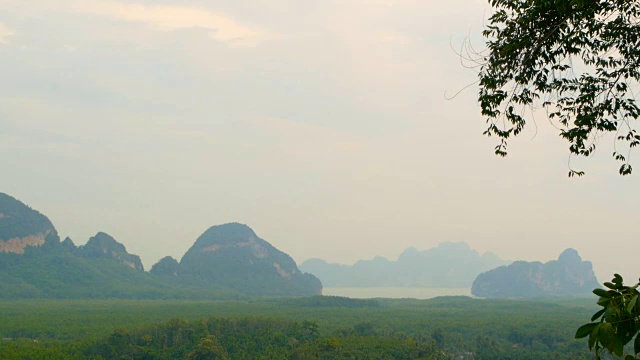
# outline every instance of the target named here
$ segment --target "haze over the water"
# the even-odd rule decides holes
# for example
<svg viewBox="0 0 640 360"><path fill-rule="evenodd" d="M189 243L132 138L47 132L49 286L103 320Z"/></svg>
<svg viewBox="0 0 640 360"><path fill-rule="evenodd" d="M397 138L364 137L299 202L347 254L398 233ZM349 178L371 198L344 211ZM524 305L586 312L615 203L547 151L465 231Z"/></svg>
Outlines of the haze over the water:
<svg viewBox="0 0 640 360"><path fill-rule="evenodd" d="M635 279L639 232L637 202L640 173L624 178L617 175L618 164L610 158L613 140L603 139L594 159L572 159L572 166L588 173L583 179L567 179L568 147L541 113L523 136L510 142L510 155L504 160L492 155L496 141L482 137L485 124L475 100L475 86L449 101L445 99L476 80L474 71L463 68L455 51L468 35L481 48L480 31L489 9L484 1L352 0L304 2L296 0L251 1L209 0L96 0L85 2L58 0L0 0L0 189L48 215L61 234L81 244L98 231L106 231L142 258L147 268L167 253L179 258L210 225L236 221L250 225L258 235L300 261L313 257L345 263L382 254L394 260L409 245L424 250L444 241L464 241L479 252L492 251L503 258L548 261L568 247L576 248L584 259L592 260L601 282L618 272Z"/></svg>

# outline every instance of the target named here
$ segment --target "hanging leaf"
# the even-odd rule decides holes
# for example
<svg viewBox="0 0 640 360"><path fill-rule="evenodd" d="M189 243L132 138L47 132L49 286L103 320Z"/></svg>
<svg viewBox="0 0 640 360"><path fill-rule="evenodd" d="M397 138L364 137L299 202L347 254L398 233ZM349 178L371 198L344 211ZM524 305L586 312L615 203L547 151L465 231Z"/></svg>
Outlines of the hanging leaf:
<svg viewBox="0 0 640 360"><path fill-rule="evenodd" d="M603 309L602 309L597 312L592 316L591 321L594 321L600 317L605 313L606 309L607 308Z"/></svg>
<svg viewBox="0 0 640 360"><path fill-rule="evenodd" d="M582 326L576 331L575 338L578 339L583 338L591 334L594 329L595 328L600 324L598 323L590 323Z"/></svg>

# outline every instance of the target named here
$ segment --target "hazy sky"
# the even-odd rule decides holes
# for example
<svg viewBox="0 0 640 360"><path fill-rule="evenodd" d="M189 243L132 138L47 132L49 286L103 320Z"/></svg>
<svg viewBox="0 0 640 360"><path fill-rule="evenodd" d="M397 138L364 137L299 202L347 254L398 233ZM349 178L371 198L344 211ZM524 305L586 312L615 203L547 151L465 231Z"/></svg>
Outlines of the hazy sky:
<svg viewBox="0 0 640 360"><path fill-rule="evenodd" d="M344 264L379 255L395 258L409 245L424 250L444 241L465 241L480 252L491 250L503 258L547 261L556 258L563 249L574 246L585 259L592 260L600 280L608 280L614 271L636 278L639 234L637 205L639 174L624 178L617 175L618 164L610 158L613 140L604 139L595 158L574 161L574 166L588 173L584 179L567 179L568 148L545 118L538 115L525 134L510 143L510 157L501 160L492 154L496 141L482 136L485 125L475 100L477 90L474 86L452 100L445 99L475 80L475 73L463 67L455 51L469 35L481 49L480 31L490 9L484 0L427 1L421 0L153 0L0 0L0 189L48 215L61 234L82 245L98 231L106 231L142 258L147 269L165 254L179 258L209 226L234 221L250 225L257 234L300 262L313 256Z"/></svg>

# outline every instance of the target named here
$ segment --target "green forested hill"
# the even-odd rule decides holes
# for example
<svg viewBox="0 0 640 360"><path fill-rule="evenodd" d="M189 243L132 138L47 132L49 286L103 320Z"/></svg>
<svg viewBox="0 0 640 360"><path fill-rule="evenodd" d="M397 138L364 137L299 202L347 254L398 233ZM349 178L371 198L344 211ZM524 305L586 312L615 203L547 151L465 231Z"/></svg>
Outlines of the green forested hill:
<svg viewBox="0 0 640 360"><path fill-rule="evenodd" d="M0 299L39 298L58 298L62 299L85 298L159 299L174 299L239 298L231 291L219 291L215 289L202 289L171 284L148 273L132 268L115 258L85 257L69 251L61 246L42 248L28 248L24 255L16 254L0 254L0 289Z"/></svg>
<svg viewBox="0 0 640 360"><path fill-rule="evenodd" d="M246 225L230 224L212 227L199 238L180 263L169 257L163 259L153 267L151 272L145 272L139 257L127 252L125 246L106 233L100 231L83 246L77 246L68 237L61 243L53 225L46 217L6 194L0 194L0 280L0 299L37 298L109 298L142 299L241 299L256 296L300 296L321 294L321 284L314 276L300 273L293 259L260 238Z"/></svg>
<svg viewBox="0 0 640 360"><path fill-rule="evenodd" d="M117 261L130 267L135 270L143 271L144 269L139 256L130 254L126 250L125 246L117 242L114 238L107 234L100 231L96 236L90 238L86 245L82 246L80 249L79 254L87 258L108 258L117 260Z"/></svg>
<svg viewBox="0 0 640 360"><path fill-rule="evenodd" d="M322 285L319 280L312 275L300 272L292 258L256 235L252 229L245 225L236 223L211 227L197 239L194 245L189 249L180 262L177 274L179 279L189 284L226 289L235 289L241 292L255 295L284 296L297 294L302 295L319 295L322 289Z"/></svg>

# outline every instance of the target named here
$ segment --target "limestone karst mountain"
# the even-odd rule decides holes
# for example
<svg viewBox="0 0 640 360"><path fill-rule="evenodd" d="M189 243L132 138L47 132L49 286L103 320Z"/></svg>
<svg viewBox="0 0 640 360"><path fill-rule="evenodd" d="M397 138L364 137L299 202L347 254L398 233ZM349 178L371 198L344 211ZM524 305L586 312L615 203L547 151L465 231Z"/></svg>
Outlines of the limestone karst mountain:
<svg viewBox="0 0 640 360"><path fill-rule="evenodd" d="M517 261L507 266L502 266L479 275L472 285L472 295L489 298L525 298L555 296L590 296L593 289L600 286L595 276L591 262L583 261L575 249L566 249L557 259L546 263Z"/></svg>
<svg viewBox="0 0 640 360"><path fill-rule="evenodd" d="M230 224L212 227L200 237L179 263L171 257L166 257L153 266L151 272L145 272L139 257L127 252L125 246L106 233L100 231L84 245L78 246L69 238L61 242L52 223L43 215L8 195L0 193L0 280L0 298L180 298L184 299L247 298L254 296L300 296L321 294L320 280L311 275L301 273L292 259L260 238L246 225Z"/></svg>
<svg viewBox="0 0 640 360"><path fill-rule="evenodd" d="M292 258L257 236L253 230L245 225L237 223L232 223L211 227L201 235L183 257L179 263L178 276L187 283L226 289L234 289L241 292L256 295L278 296L283 295L317 295L321 294L322 284L315 276L301 272Z"/></svg>
<svg viewBox="0 0 640 360"><path fill-rule="evenodd" d="M344 265L332 264L320 259L311 259L304 262L300 265L300 269L316 275L326 287L428 287L451 288L469 288L476 276L482 272L509 263L492 253L479 254L465 243L444 242L434 248L422 251L412 248L405 250L395 262L379 256L371 260L361 260L352 265Z"/></svg>
<svg viewBox="0 0 640 360"><path fill-rule="evenodd" d="M56 230L50 220L45 216L12 197L4 193L0 193L0 253L7 253L24 254L26 247L39 247L45 244L55 244L59 242L59 238Z"/></svg>
<svg viewBox="0 0 640 360"><path fill-rule="evenodd" d="M124 245L118 242L111 236L103 232L99 232L87 242L84 246L80 247L80 254L85 257L92 258L107 258L114 259L119 262L126 265L135 270L144 271L143 265L139 257L128 253Z"/></svg>
<svg viewBox="0 0 640 360"><path fill-rule="evenodd" d="M166 277L177 278L179 268L179 264L177 260L170 256L166 256L153 265L150 271L151 274L162 277Z"/></svg>

